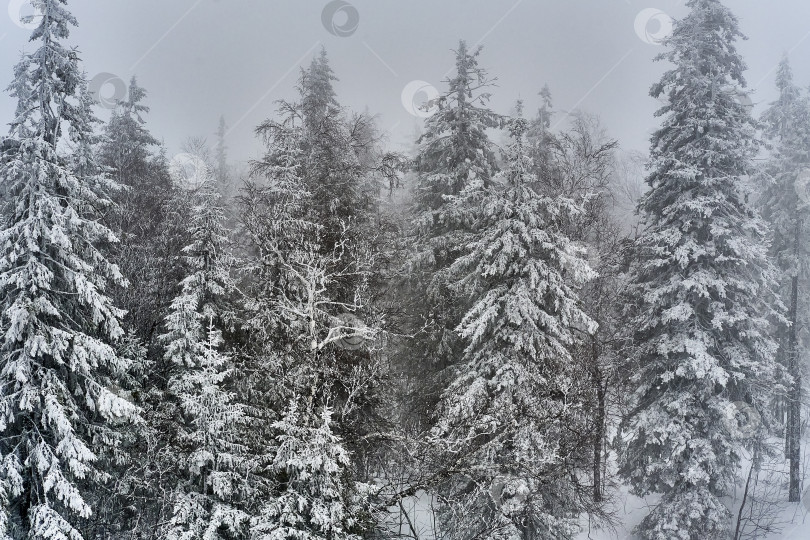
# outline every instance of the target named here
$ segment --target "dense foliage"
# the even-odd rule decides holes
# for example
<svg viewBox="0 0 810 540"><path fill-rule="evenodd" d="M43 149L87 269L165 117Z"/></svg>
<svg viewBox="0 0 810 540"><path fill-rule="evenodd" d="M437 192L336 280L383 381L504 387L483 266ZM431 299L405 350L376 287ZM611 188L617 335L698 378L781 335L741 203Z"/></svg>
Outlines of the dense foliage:
<svg viewBox="0 0 810 540"><path fill-rule="evenodd" d="M558 130L549 87L540 90L538 112L526 119L521 101L508 116L489 108L494 81L482 65L483 51L459 41L453 68L408 156L389 149L374 117L340 104L337 78L323 48L301 72L291 100L278 101L276 113L255 128L265 152L243 173L228 163L227 124L220 118L212 151L202 139L190 139L181 158L170 159L146 126L147 94L134 77L104 126L99 126L77 52L64 44L76 22L63 0L32 0L40 16L8 90L18 105L8 134L0 143L0 540L164 539L183 540L357 540L361 538L574 539L589 525L608 528L615 523L613 500L624 484L637 497L653 496L636 533L648 540L739 538L762 505L748 489L765 456L786 462L785 500L801 500L802 380L806 345L810 163L810 97L795 84L786 58L777 71L778 96L757 124L746 104L738 19L718 0L691 0L658 59L670 64L650 93L663 103L651 145L644 192L633 192L638 170L592 114L570 113ZM743 500L734 499L743 466L751 463ZM628 193L641 221L620 213Z"/></svg>

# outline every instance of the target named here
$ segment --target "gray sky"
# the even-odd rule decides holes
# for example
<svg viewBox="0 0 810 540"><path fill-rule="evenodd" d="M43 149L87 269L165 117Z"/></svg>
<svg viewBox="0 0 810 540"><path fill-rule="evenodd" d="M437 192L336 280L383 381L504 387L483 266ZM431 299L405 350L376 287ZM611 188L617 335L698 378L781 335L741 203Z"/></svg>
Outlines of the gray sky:
<svg viewBox="0 0 810 540"><path fill-rule="evenodd" d="M421 121L403 106L402 91L413 81L424 81L443 91L442 79L453 66L452 51L460 38L485 46L479 62L499 81L491 103L494 110L507 114L518 97L523 98L530 113L538 105L537 91L548 82L557 111L580 109L599 114L610 133L627 149L646 150L648 133L657 125L653 113L657 103L646 94L666 66L651 60L662 47L647 42L660 31L659 18L643 24L657 10L677 18L685 13L683 0L347 0L342 7L325 0L74 0L67 5L80 22L69 40L80 49L88 77L107 72L126 81L134 74L148 91L149 126L154 135L164 140L171 156L188 136L204 136L211 142L221 113L230 127L227 141L233 161L244 161L257 156L262 148L253 135L253 127L273 112L276 99L293 97L299 66L307 64L319 45L325 45L339 80L336 86L342 104L379 114L381 128L388 131L392 147L403 146ZM774 96L772 71L784 51L789 51L798 84L810 85L810 3L806 0L725 0L740 18L743 32L750 38L739 46L749 66L747 76L758 111ZM15 25L10 15L0 12L0 81L4 86L11 80L12 70L31 32ZM16 103L5 93L0 96L0 123L7 124ZM338 8L328 29L321 19L326 6ZM24 0L1 0L15 13ZM113 94L114 85L102 87L102 95ZM105 119L109 112L99 108L99 115Z"/></svg>

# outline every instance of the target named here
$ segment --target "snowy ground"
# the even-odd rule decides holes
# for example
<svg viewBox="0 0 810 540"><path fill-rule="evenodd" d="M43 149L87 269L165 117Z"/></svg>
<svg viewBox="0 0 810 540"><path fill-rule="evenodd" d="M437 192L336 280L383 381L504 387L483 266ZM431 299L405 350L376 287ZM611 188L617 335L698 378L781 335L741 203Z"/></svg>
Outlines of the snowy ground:
<svg viewBox="0 0 810 540"><path fill-rule="evenodd" d="M741 524L741 539L786 540L810 540L810 514L802 504L792 504L784 503L777 506L777 510L768 521L771 521L772 531L755 531L756 524L744 520ZM656 501L653 497L646 500L630 495L625 491L617 495L616 504L616 518L618 522L614 528L594 528L594 524L589 527L588 518L583 518L583 531L576 540L635 540L639 538L632 533L633 529L647 513L647 508ZM735 523L736 527L736 517L739 510L739 500L734 506Z"/></svg>
<svg viewBox="0 0 810 540"><path fill-rule="evenodd" d="M748 499L740 524L739 540L810 540L810 474L805 475L805 499L803 503L791 504L784 501L786 497L786 473L771 463L765 465L756 482L752 481ZM584 516L582 523L583 531L575 540L637 540L632 530L646 514L650 506L656 503L658 497L638 498L628 493L626 488L622 488L615 496L611 504L616 524L612 527L599 526ZM427 494L421 491L417 496L405 499L403 512L391 507L391 517L399 515L399 519L392 519L388 530L401 536L429 540L434 538L435 517L431 503L433 499ZM742 485L735 498L727 502L733 509L735 528L743 495ZM810 452L805 444L804 462L810 466Z"/></svg>
<svg viewBox="0 0 810 540"><path fill-rule="evenodd" d="M744 482L750 470L750 458L742 464L742 480L734 496L725 501L735 517L731 527L735 530L739 519L739 534L734 540L810 540L810 406L805 406L802 416L806 419L803 429L805 435L802 446L804 478L802 484L804 494L802 503L787 503L787 463L779 451L783 441L775 439L772 443L775 453L774 457L763 459L759 474L752 474L748 494L741 518L740 508L745 490ZM609 509L613 517L613 526L592 522L586 515L581 519L582 533L574 540L638 540L632 531L658 500L659 496L652 496L642 499L630 494L626 486L621 486L610 495ZM420 490L416 496L405 499L401 508L393 507L389 509L390 520L386 528L401 537L422 540L434 540L436 520L433 496Z"/></svg>
<svg viewBox="0 0 810 540"><path fill-rule="evenodd" d="M803 486L805 491L802 503L787 503L787 481L786 462L779 456L770 460L765 460L758 475L753 475L746 504L740 520L739 534L734 540L810 540L810 448L810 437L805 437L803 448L804 479ZM582 523L583 531L575 540L637 540L632 531L647 513L647 508L657 502L657 497L639 498L629 494L626 487L622 487L614 496L611 505L616 524L612 527L600 527L584 517ZM736 528L744 493L744 485L740 485L734 497L727 501L734 517L733 528ZM742 465L746 476L750 465L750 460Z"/></svg>

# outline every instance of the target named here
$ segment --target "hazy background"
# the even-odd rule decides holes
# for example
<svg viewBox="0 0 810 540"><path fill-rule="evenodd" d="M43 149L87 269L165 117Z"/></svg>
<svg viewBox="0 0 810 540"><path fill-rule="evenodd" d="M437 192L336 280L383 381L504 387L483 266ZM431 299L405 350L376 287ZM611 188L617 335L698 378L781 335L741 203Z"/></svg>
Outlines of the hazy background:
<svg viewBox="0 0 810 540"><path fill-rule="evenodd" d="M379 114L379 126L389 134L391 147L405 147L422 120L408 111L402 100L402 91L411 81L422 80L444 91L443 79L453 67L453 52L460 38L485 46L479 63L498 79L491 106L497 111L508 114L517 98L523 98L530 115L539 103L537 92L548 83L557 111L585 110L600 115L610 134L626 149L646 150L648 133L654 128L656 101L648 96L648 89L666 66L651 60L663 48L647 42L661 31L659 16L637 31L639 14L651 7L679 19L686 11L682 0L351 0L341 5L322 0L72 0L67 4L81 25L72 32L70 42L79 48L89 78L103 72L127 82L134 73L148 92L148 125L153 134L164 140L171 156L189 136L203 136L213 143L219 116L223 114L230 129L227 139L232 161L245 161L257 156L261 148L253 133L254 126L274 112L274 100L292 97L300 66L308 64L320 44L325 46L340 81L335 85L341 102L352 108ZM784 51L790 53L798 85L810 84L810 3L806 0L726 0L741 20L742 30L750 39L739 46L749 66L747 76L757 113L774 97L773 70ZM0 12L0 83L5 87L31 32L13 23L13 13L33 13L23 0L0 0L10 13ZM5 131L16 103L6 93L0 96L0 131ZM108 99L116 92L114 79L100 90ZM325 8L335 12L326 22L322 21ZM110 112L100 107L98 115L105 119Z"/></svg>

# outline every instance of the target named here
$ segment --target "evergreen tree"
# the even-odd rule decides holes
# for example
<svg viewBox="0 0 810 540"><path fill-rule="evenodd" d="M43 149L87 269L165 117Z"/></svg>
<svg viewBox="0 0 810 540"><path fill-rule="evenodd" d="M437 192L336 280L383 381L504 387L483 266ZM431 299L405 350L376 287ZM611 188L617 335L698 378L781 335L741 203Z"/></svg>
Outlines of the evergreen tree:
<svg viewBox="0 0 810 540"><path fill-rule="evenodd" d="M425 130L418 141L419 148L414 165L419 176L416 194L419 211L439 210L445 203L444 195L457 195L472 181L476 180L487 186L496 168L495 157L486 129L500 126L500 118L486 106L491 96L486 90L493 85L486 71L477 64L481 48L469 52L465 42L461 41L456 52L456 74L446 81L449 89L439 98L438 110L425 120Z"/></svg>
<svg viewBox="0 0 810 540"><path fill-rule="evenodd" d="M285 320L284 312L279 316L277 303L309 305L307 295L316 295L318 303L312 320L319 342L331 331L350 323L364 328L375 312L370 288L377 271L373 240L377 235L376 203L380 186L375 187L376 143L372 120L365 115L350 115L337 103L332 83L336 79L329 66L325 51L321 52L302 73L298 88L299 102L280 102L278 118L266 121L257 130L267 143L267 154L254 167L254 181L248 186L244 218L258 266L251 302L250 327L271 338L264 342L274 349L286 345L296 348L303 336L311 337L311 328L302 328L300 320ZM324 375L321 383L331 385L330 391L336 402L335 430L343 437L353 456L359 459L368 443L362 436L376 430L380 371L379 359L372 356L361 338L356 348L330 337L316 357L308 356L301 359L302 364L318 363L311 369ZM284 395L281 403L286 403L290 396ZM316 399L317 408L325 405Z"/></svg>
<svg viewBox="0 0 810 540"><path fill-rule="evenodd" d="M223 115L220 117L216 133L216 143L214 149L213 170L214 176L217 182L217 189L223 198L223 204L228 211L226 213L228 219L227 223L230 228L234 226L236 219L230 210L233 205L234 200L238 194L238 177L237 172L229 161L228 156L228 148L226 139L229 132Z"/></svg>
<svg viewBox="0 0 810 540"><path fill-rule="evenodd" d="M810 101L794 83L791 69L786 56L779 65L776 81L780 96L762 116L767 136L772 142L773 152L764 172L769 180L761 200L764 216L772 226L771 254L780 269L782 297L788 308L788 326L780 325L781 358L791 380L787 403L785 432L787 456L790 462L789 501L798 502L801 496L800 478L801 454L800 450L801 432L801 401L802 373L800 360L803 356L797 329L807 320L807 300L808 258L810 250L806 240L810 215L808 184L810 177Z"/></svg>
<svg viewBox="0 0 810 540"><path fill-rule="evenodd" d="M129 83L127 100L118 102L105 129L104 143L99 152L100 161L112 169L112 174L123 188L117 201L119 208L115 215L113 226L122 232L131 233L138 227L147 227L152 224L143 223L138 211L147 197L156 197L153 185L149 185L150 179L149 162L152 157L152 149L160 143L146 130L144 115L149 112L149 107L142 103L147 94L146 90L139 86L134 75Z"/></svg>
<svg viewBox="0 0 810 540"><path fill-rule="evenodd" d="M481 195L472 191L474 216L476 231L464 254L453 263L450 270L457 279L454 286L473 301L458 328L466 349L453 369L454 378L442 396L438 424L431 435L455 457L450 469L463 471L452 478L445 497L456 504L448 509L451 537L542 538L571 538L579 508L564 462L574 449L568 430L576 423L576 404L567 399L578 382L570 352L576 341L575 329L592 332L596 326L581 309L575 288L593 275L580 248L566 236L563 229L568 218L582 210L572 200L539 195L530 187L536 182L525 138L527 121L518 117L509 123L513 143L504 152L505 171ZM464 190L459 199L471 196L471 190Z"/></svg>
<svg viewBox="0 0 810 540"><path fill-rule="evenodd" d="M324 125L329 119L334 120L341 112L341 108L337 100L333 82L338 80L331 68L325 48L322 47L318 56L313 59L308 69L302 71L298 87L304 129L314 138L320 135L329 135L323 131L332 126ZM310 140L311 145L317 144L316 140Z"/></svg>
<svg viewBox="0 0 810 540"><path fill-rule="evenodd" d="M652 136L649 189L638 205L647 225L637 244L637 257L632 276L636 315L633 325L637 346L632 359L632 409L627 419L621 468L636 494L662 493L661 500L643 520L639 529L645 539L670 539L725 538L729 531L730 512L721 499L733 491L746 435L733 424L738 401L763 413L775 376L775 344L769 336L767 319L776 304L772 290L774 270L766 259L765 225L747 203L745 178L752 170L751 158L757 150L753 121L747 108L735 98L745 85L743 74L745 66L734 44L741 35L736 17L717 0L689 0L690 13L675 24L673 34L664 42L668 50L658 57L674 64L652 88L652 97L666 96L669 102L657 113L664 116L662 127Z"/></svg>
<svg viewBox="0 0 810 540"><path fill-rule="evenodd" d="M116 302L128 311L123 320L130 346L141 353L123 386L143 409L144 421L128 432L122 448L125 455L116 465L116 482L121 492L98 492L96 506L104 518L97 526L106 530L97 534L128 533L134 535L157 535L158 524L167 521L175 486L178 482L175 438L176 426L165 405L170 401L167 384L175 365L164 357L163 344L157 339L185 271L181 251L190 241L187 234L189 204L185 192L179 197L172 183L168 165L158 142L145 125L149 108L144 104L147 94L134 77L130 82L126 99L118 103L104 129L98 152L99 161L110 170L120 187L110 195L113 202L103 221L121 238L119 243L105 247L119 264L123 275L130 283L129 288L115 287L110 292Z"/></svg>
<svg viewBox="0 0 810 540"><path fill-rule="evenodd" d="M166 344L166 358L176 364L177 368L168 385L169 394L177 400L184 420L180 425L181 468L184 472L179 485L167 539L201 538L214 539L240 535L248 516L235 502L245 498L240 496L244 482L244 453L238 439L245 415L226 384L231 374L230 359L222 350L221 326L228 321L227 300L235 291L230 278L227 232L224 228L224 211L218 203L220 197L210 177L193 195L194 200L189 227L192 243L183 250L189 273L182 282L180 294L173 300L167 322L168 332L161 337Z"/></svg>
<svg viewBox="0 0 810 540"><path fill-rule="evenodd" d="M229 176L227 156L227 147L225 139L227 132L224 116L220 116L219 122L216 134L217 136L217 140L215 149L216 171L216 177L219 183L226 186L229 184Z"/></svg>
<svg viewBox="0 0 810 540"><path fill-rule="evenodd" d="M253 523L254 535L261 538L333 534L343 537L364 530L368 524L359 525L357 510L349 504L361 487L353 478L356 472L337 436L362 449L358 435L350 442L347 435L369 430L370 397L376 392L377 369L362 344L374 333L359 320L367 308L366 279L371 271L361 236L363 221L367 219L358 202L348 214L341 210L339 179L360 183L364 178L347 179L347 170L339 167L346 160L359 163L354 150L338 151L336 144L345 144L348 131L345 120L334 107L329 117L316 124L319 132L311 133L306 113L316 116L324 109L282 101L278 119L266 121L258 130L267 144L266 156L254 165L254 179L247 186L242 219L253 251L245 328L252 337L251 360L261 366L266 380L253 379L249 386L272 408L263 417L276 419L256 442L256 453L265 455L270 476L265 495L270 501ZM310 495L316 498L295 509L287 508L288 503ZM279 419L276 412L303 401L307 402ZM336 410L334 423L318 416L328 409ZM329 69L323 54L311 70ZM302 77L304 82L318 79L307 70ZM333 155L335 170L321 160ZM314 459L323 451L323 469ZM325 97L334 94L317 86ZM325 508L338 514L320 515ZM301 101L311 101L305 92ZM280 442L268 445L268 439ZM350 174L363 173L360 168Z"/></svg>
<svg viewBox="0 0 810 540"><path fill-rule="evenodd" d="M555 162L554 156L555 148L559 147L559 142L551 130L551 123L555 113L552 103L552 96L548 85L544 85L539 93L541 104L534 118L530 123L527 133L527 140L536 174L541 184L534 188L546 193L554 183L554 179L560 177L560 172L554 168Z"/></svg>
<svg viewBox="0 0 810 540"><path fill-rule="evenodd" d="M318 241L321 253L327 257L339 250L342 254L336 262L340 267L354 267L367 249L366 234L376 206L377 188L369 183L370 164L364 162L364 155L376 142L368 132L372 123L366 115L350 117L337 101L332 82L337 80L329 64L324 48L307 69L302 72L298 87L300 103L294 105L301 120L302 134L301 140L304 157L301 173L306 189L311 195L311 208L307 219L320 226ZM347 273L343 280L333 283L330 295L337 300L352 302L365 285L361 272Z"/></svg>
<svg viewBox="0 0 810 540"><path fill-rule="evenodd" d="M356 485L353 490L347 473L350 468L350 458L339 437L331 430L331 410L325 406L320 414L315 414L311 398L301 410L294 399L281 419L273 425L278 432L273 468L281 480L282 489L267 502L254 522L252 531L254 540L315 540L326 538L337 540L358 540L362 537L364 509L362 493L358 494Z"/></svg>
<svg viewBox="0 0 810 540"><path fill-rule="evenodd" d="M110 204L104 192L113 184L92 158L92 125L85 79L79 69L77 52L62 45L76 21L64 5L64 0L34 0L34 7L43 15L31 38L39 46L17 64L10 92L19 101L8 139L13 141L0 164L0 186L5 195L0 236L0 326L3 335L0 345L0 433L0 538L82 539L78 526L93 513L86 499L87 492L105 480L104 464L97 458L104 448L118 443L120 421L136 419L137 408L113 391L113 384L128 366L113 345L124 335L119 321L123 314L106 295L109 284L125 284L118 268L104 257L98 246L117 240L111 231L99 223L97 212ZM72 157L62 154L63 146L76 150Z"/></svg>
<svg viewBox="0 0 810 540"><path fill-rule="evenodd" d="M142 103L147 94L134 77L129 84L127 99L118 104L104 130L104 137L99 150L99 161L110 169L121 188L112 195L115 204L105 220L122 241L111 249L123 273L132 284L130 288L113 291L119 304L127 310L126 322L147 345L154 358L160 354L160 348L154 339L181 277L175 255L185 244L185 239L179 238L172 224L176 219L170 214L177 210L170 207L173 196L172 185L167 164L159 149L159 141L146 129L144 116L150 109Z"/></svg>
<svg viewBox="0 0 810 540"><path fill-rule="evenodd" d="M448 89L439 99L438 110L426 120L424 134L418 139L418 155L413 159L416 173L414 234L416 254L408 261L411 294L418 299L413 325L417 335L409 352L415 360L418 372L427 377L424 395L433 395L433 399L420 400L423 415L427 416L443 386L442 370L455 362L461 350L455 331L466 306L449 288L448 268L463 252L465 235L470 231L467 212L457 205L448 205L448 197L458 196L464 189L483 189L490 185L496 166L495 154L486 130L498 126L501 118L487 107L490 95L486 90L493 84L486 71L477 64L481 48L471 52L462 40L456 53L456 74L447 81Z"/></svg>
<svg viewBox="0 0 810 540"><path fill-rule="evenodd" d="M446 80L447 90L431 104L437 110L425 120L424 132L416 139L416 153L411 162L414 175L413 204L409 216L407 245L399 247L406 262L397 278L395 305L402 311L394 314L399 326L398 333L409 337L397 350L397 356L407 360L399 366L400 402L395 405L404 436L400 440L401 449L392 451L392 455L401 454L403 458L395 465L396 476L389 479L396 486L390 495L392 505L422 489L437 498L438 480L447 475L446 460L451 457L436 440L425 437L436 422L436 407L452 378L450 368L459 361L463 348L456 329L469 303L452 287L453 279L448 268L464 251L468 235L472 232L469 208L464 208L474 193L491 184L496 168L494 145L488 137L487 129L499 126L501 118L488 107L492 82L484 68L478 64L481 48L471 51L462 40L455 52L456 72ZM459 195L469 189L470 197L450 205L450 199Z"/></svg>

